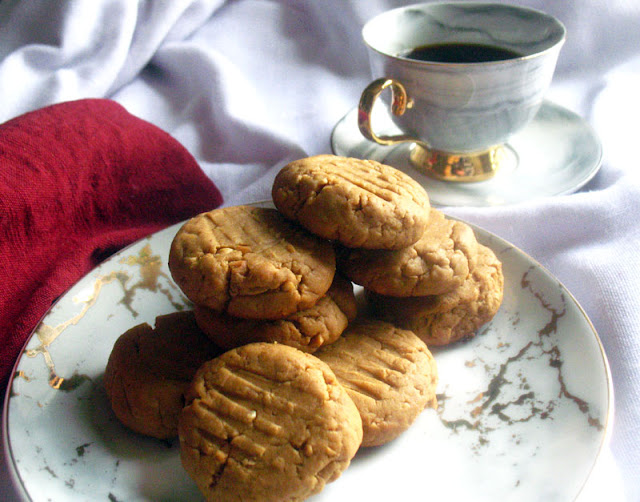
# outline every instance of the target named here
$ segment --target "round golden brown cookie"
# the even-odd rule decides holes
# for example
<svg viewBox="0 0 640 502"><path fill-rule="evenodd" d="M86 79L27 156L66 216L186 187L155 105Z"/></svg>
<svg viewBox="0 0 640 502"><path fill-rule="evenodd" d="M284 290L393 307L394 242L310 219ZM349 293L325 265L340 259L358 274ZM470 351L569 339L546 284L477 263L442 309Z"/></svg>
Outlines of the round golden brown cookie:
<svg viewBox="0 0 640 502"><path fill-rule="evenodd" d="M410 331L397 328L389 323L372 320L362 320L351 325L335 343L321 348L315 355L329 365L358 408L363 422L363 446L375 446L384 444L396 438L409 427L427 406L436 407L437 368L433 356L423 341Z"/></svg>
<svg viewBox="0 0 640 502"><path fill-rule="evenodd" d="M184 392L198 369L204 362L223 352L213 344L196 325L192 312L179 312L157 317L154 329L146 323L133 327L118 338L109 357L104 376L104 383L107 395L115 415L125 426L139 433L162 439L176 436L179 415L184 405Z"/></svg>
<svg viewBox="0 0 640 502"><path fill-rule="evenodd" d="M192 302L237 317L253 319L278 319L312 306L327 292L335 273L335 251L330 243L313 235L286 219L276 209L253 206L234 206L214 210L194 217L183 225L174 238L170 249L169 266L173 279Z"/></svg>
<svg viewBox="0 0 640 502"><path fill-rule="evenodd" d="M187 405L180 416L179 431L182 464L208 501L301 501L323 489L326 484L338 478L347 467L358 449L362 438L362 424L357 409L328 366L314 356L282 344L254 343L234 349L205 364L199 369L187 394Z"/></svg>
<svg viewBox="0 0 640 502"><path fill-rule="evenodd" d="M195 306L194 310L197 323L215 344L226 349L230 349L253 342L276 342L291 346L311 354L321 346L335 341L357 314L357 306L351 282L336 274L329 290L314 306L278 320L262 320L243 319L219 313L205 307Z"/></svg>
<svg viewBox="0 0 640 502"><path fill-rule="evenodd" d="M272 197L275 205L285 216L298 222L312 232L325 238L338 241L348 247L359 247L371 249L399 249L412 244L418 240L427 226L430 205L428 195L422 186L411 177L392 167L370 160L365 160L328 155L320 155L294 161L285 166L277 175L272 186Z"/></svg>
<svg viewBox="0 0 640 502"><path fill-rule="evenodd" d="M446 293L460 286L467 277L477 258L477 240L471 227L464 223L446 218L440 211L432 209L428 227L418 242L404 249L394 250L343 249L338 252L338 268L347 278L369 290L383 295L404 297L432 295Z"/></svg>
<svg viewBox="0 0 640 502"><path fill-rule="evenodd" d="M499 310L503 297L504 279L501 263L490 248L480 245L477 264L463 285L455 290L444 295L423 297L403 298L387 297L366 291L366 297L375 315L402 328L412 330L429 346L441 346L474 336L478 329L492 319Z"/></svg>

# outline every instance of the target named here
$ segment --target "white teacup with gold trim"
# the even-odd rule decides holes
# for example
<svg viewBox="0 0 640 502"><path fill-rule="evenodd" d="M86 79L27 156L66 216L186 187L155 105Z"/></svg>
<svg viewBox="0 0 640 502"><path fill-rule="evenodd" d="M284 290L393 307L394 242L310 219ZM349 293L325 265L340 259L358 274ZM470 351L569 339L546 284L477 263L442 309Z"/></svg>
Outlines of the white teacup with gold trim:
<svg viewBox="0 0 640 502"><path fill-rule="evenodd" d="M447 2L410 5L385 12L368 21L361 32L368 49L373 81L362 93L358 111L358 128L367 139L385 145L411 141L411 163L419 169L436 178L451 181L477 181L491 178L500 166L508 138L526 126L537 113L552 79L566 32L561 22L552 16L529 8L497 3ZM392 120L403 133L395 136L377 135L371 112L378 97L390 107Z"/></svg>

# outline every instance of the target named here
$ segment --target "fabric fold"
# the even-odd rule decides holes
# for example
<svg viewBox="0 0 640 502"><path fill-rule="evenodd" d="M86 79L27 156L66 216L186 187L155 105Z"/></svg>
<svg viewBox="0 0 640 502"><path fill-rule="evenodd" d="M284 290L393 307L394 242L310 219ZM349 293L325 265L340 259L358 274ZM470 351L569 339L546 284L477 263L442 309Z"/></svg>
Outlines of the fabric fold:
<svg viewBox="0 0 640 502"><path fill-rule="evenodd" d="M121 105L107 99L89 99L62 103L31 112L0 125L0 269L3 273L0 295L0 382L4 388L20 349L39 320L56 298L105 258L122 247L155 231L220 205L223 199L218 189L203 172L193 156L175 139L157 127L128 113Z"/></svg>
<svg viewBox="0 0 640 502"><path fill-rule="evenodd" d="M0 121L5 121L27 110L33 110L51 103L81 98L109 96L135 78L165 41L182 40L202 26L215 10L224 4L224 0L181 0L170 2L154 2L119 0L107 2L80 1L70 2L51 2L36 0L32 2L2 2L0 9L0 81L0 95L13 97L10 101L4 99L0 110ZM49 12L48 18L38 18L36 26L33 17L34 12ZM21 35L30 37L37 32L37 41L32 38L21 40Z"/></svg>

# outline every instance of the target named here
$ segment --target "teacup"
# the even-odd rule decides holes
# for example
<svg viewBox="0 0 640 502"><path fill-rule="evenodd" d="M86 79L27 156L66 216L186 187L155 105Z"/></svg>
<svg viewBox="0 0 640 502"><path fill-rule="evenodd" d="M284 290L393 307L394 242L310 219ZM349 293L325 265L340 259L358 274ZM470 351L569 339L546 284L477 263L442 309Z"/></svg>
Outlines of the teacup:
<svg viewBox="0 0 640 502"><path fill-rule="evenodd" d="M526 126L537 113L552 79L566 32L561 22L552 16L529 8L497 3L447 2L417 4L386 11L367 22L361 32L368 49L373 81L362 93L358 111L358 123L361 133L370 140L383 145L412 142L410 157L414 166L439 179L454 181L475 181L487 179L494 175L505 155L504 146L510 137ZM379 97L391 110L391 118L402 134L389 136L377 135L372 124L372 110Z"/></svg>

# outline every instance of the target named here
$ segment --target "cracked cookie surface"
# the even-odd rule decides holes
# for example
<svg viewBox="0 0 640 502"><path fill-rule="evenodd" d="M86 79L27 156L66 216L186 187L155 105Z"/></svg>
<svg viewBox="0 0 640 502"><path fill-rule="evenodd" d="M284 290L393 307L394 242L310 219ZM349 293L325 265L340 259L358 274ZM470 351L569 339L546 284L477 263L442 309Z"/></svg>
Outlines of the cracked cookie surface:
<svg viewBox="0 0 640 502"><path fill-rule="evenodd" d="M177 435L178 418L183 406L183 395L200 365L221 353L221 349L214 345L198 327L192 312L178 312L157 317L154 328L145 323L131 328L117 339L109 357L104 376L105 389L112 408L119 421L138 433L162 439L171 438Z"/></svg>
<svg viewBox="0 0 640 502"><path fill-rule="evenodd" d="M362 437L362 423L356 407L327 365L313 356L282 344L254 343L231 350L204 365L199 369L187 394L186 406L181 415L179 425L180 449L183 466L209 501L300 501L322 490L326 484L338 478L347 467L360 445Z"/></svg>
<svg viewBox="0 0 640 502"><path fill-rule="evenodd" d="M288 163L276 176L272 189L272 196L275 206L287 217L298 222L313 233L328 239L335 240L348 247L359 247L371 249L396 249L408 246L418 240L427 226L430 205L428 195L422 186L411 177L392 167L370 160L365 160L328 155L319 155Z"/></svg>
<svg viewBox="0 0 640 502"><path fill-rule="evenodd" d="M446 218L442 212L432 209L427 229L422 236L415 244L399 250L381 250L349 249L345 248L338 252L338 268L347 278L369 290L383 295L400 297L434 295L445 293L457 288L465 281L476 262L478 244L474 233L470 226L464 223Z"/></svg>
<svg viewBox="0 0 640 502"><path fill-rule="evenodd" d="M315 354L330 366L355 403L361 415L363 426L363 446L379 446L392 440L408 429L425 407L437 407L435 392L438 378L435 360L426 345L413 332L401 329L382 321L369 320L353 323L335 343L322 348Z"/></svg>
<svg viewBox="0 0 640 502"><path fill-rule="evenodd" d="M335 253L331 244L287 220L276 209L253 206L234 206L214 210L194 217L183 225L174 237L169 254L169 267L174 281L193 303L238 317L254 319L278 319L314 305L327 291L335 273Z"/></svg>
<svg viewBox="0 0 640 502"><path fill-rule="evenodd" d="M477 263L462 286L446 294L426 297L400 298L389 297L367 292L366 296L376 316L402 327L414 331L428 346L442 346L473 336L479 328L491 320L498 311L503 299L504 279L501 263L491 249L479 244Z"/></svg>
<svg viewBox="0 0 640 502"><path fill-rule="evenodd" d="M215 344L226 349L230 349L253 342L276 342L291 346L311 354L322 346L334 342L346 328L349 322L355 319L358 311L352 283L337 274L327 293L313 306L277 320L263 320L243 319L215 312L205 307L195 306L194 311L198 325Z"/></svg>

